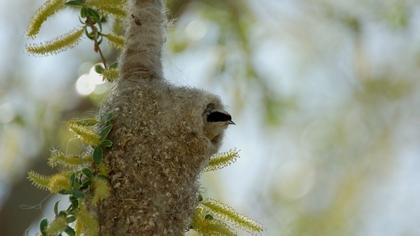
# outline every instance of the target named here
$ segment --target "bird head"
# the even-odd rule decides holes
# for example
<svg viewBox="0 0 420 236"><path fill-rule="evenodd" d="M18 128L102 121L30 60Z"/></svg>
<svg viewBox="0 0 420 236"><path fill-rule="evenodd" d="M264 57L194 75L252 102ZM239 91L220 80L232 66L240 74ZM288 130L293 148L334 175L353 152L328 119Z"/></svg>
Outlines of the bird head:
<svg viewBox="0 0 420 236"><path fill-rule="evenodd" d="M222 139L223 137L224 131L229 125L236 124L232 120L231 115L223 109L223 106L218 104L210 103L205 110L203 116L205 125L204 128L204 133L214 146L218 148L221 144Z"/></svg>

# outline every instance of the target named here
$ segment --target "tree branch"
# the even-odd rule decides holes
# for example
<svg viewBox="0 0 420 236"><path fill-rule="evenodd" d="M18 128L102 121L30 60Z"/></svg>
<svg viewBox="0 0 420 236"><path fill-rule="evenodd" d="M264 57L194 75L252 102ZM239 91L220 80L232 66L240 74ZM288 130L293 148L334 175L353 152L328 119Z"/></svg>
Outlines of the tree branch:
<svg viewBox="0 0 420 236"><path fill-rule="evenodd" d="M137 78L148 78L150 77L162 79L161 51L164 40L164 25L166 21L166 18L163 11L163 4L162 0L130 0L128 5L129 11L128 22L128 27L126 33L126 47L122 54L120 63L121 65L121 78L124 79L132 78L134 76Z"/></svg>

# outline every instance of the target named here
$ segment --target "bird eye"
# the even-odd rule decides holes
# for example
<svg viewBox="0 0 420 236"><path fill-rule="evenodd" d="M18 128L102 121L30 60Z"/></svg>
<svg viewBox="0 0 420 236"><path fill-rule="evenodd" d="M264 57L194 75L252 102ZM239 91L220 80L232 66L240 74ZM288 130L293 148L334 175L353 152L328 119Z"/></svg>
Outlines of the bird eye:
<svg viewBox="0 0 420 236"><path fill-rule="evenodd" d="M231 121L232 117L228 114L216 111L215 112L211 112L211 113L207 115L207 121L210 122L222 122Z"/></svg>

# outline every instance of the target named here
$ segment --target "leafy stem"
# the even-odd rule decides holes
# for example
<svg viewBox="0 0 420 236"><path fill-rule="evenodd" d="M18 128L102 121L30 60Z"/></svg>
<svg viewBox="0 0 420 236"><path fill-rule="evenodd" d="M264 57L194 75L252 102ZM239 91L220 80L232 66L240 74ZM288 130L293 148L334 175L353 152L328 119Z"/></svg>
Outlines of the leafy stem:
<svg viewBox="0 0 420 236"><path fill-rule="evenodd" d="M85 32L88 38L91 39L94 43L94 51L99 54L100 57L105 69L107 69L108 68L106 60L101 48L100 45L102 41L103 34L101 33L102 29L102 22L105 21L105 17L99 14L97 11L90 8L82 8L81 11L81 15L82 17L86 17L86 21L84 22L86 29L85 27Z"/></svg>

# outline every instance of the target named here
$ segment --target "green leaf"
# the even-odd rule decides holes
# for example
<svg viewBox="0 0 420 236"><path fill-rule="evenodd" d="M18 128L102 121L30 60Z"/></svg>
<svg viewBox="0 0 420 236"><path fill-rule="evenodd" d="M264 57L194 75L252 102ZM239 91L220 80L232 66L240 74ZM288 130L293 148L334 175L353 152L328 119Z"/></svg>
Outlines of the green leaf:
<svg viewBox="0 0 420 236"><path fill-rule="evenodd" d="M73 190L72 195L77 198L83 198L85 194L81 191L79 190Z"/></svg>
<svg viewBox="0 0 420 236"><path fill-rule="evenodd" d="M78 204L78 199L75 197L74 196L70 196L69 199L72 205L76 206L77 208Z"/></svg>
<svg viewBox="0 0 420 236"><path fill-rule="evenodd" d="M67 212L65 211L60 211L58 215L61 216L67 217L65 216L67 216Z"/></svg>
<svg viewBox="0 0 420 236"><path fill-rule="evenodd" d="M101 122L103 122L105 124L109 124L113 117L113 116L112 112L107 112L109 113L104 114L104 116L101 120Z"/></svg>
<svg viewBox="0 0 420 236"><path fill-rule="evenodd" d="M101 146L109 148L112 147L112 143L113 144L111 140L107 139L106 138L103 142L102 140Z"/></svg>
<svg viewBox="0 0 420 236"><path fill-rule="evenodd" d="M103 151L101 147L96 147L94 150L93 154L93 158L96 164L100 164L102 160L103 156Z"/></svg>
<svg viewBox="0 0 420 236"><path fill-rule="evenodd" d="M92 171L88 168L84 168L83 170L82 168L82 173L89 178L91 178L93 175Z"/></svg>
<svg viewBox="0 0 420 236"><path fill-rule="evenodd" d="M82 18L84 18L88 17L95 22L100 22L100 18L101 18L99 13L95 10L91 8L86 7L82 7L81 10L80 14Z"/></svg>
<svg viewBox="0 0 420 236"><path fill-rule="evenodd" d="M48 219L44 218L40 223L40 230L43 236L45 234L46 236L46 231L48 224Z"/></svg>
<svg viewBox="0 0 420 236"><path fill-rule="evenodd" d="M105 139L109 134L112 129L112 125L107 125L105 126L100 129L100 133L99 133L102 139Z"/></svg>
<svg viewBox="0 0 420 236"><path fill-rule="evenodd" d="M102 65L98 64L99 65L95 65L95 69L96 73L101 74L102 74L105 69Z"/></svg>
<svg viewBox="0 0 420 236"><path fill-rule="evenodd" d="M118 68L118 63L116 62L112 64L111 63L110 68Z"/></svg>
<svg viewBox="0 0 420 236"><path fill-rule="evenodd" d="M89 16L96 22L100 22L100 15L96 10L89 8L88 13Z"/></svg>
<svg viewBox="0 0 420 236"><path fill-rule="evenodd" d="M68 209L67 208L67 212L71 213L75 210L78 209L78 199L74 196L73 195L69 197L69 199L71 203Z"/></svg>
<svg viewBox="0 0 420 236"><path fill-rule="evenodd" d="M71 177L71 185L72 189L79 189L80 185L80 180L77 179L75 174L74 173ZM64 194L68 194L72 192L66 192L68 193L62 193Z"/></svg>
<svg viewBox="0 0 420 236"><path fill-rule="evenodd" d="M58 205L60 201L57 201L54 205L54 211L56 218L58 215Z"/></svg>
<svg viewBox="0 0 420 236"><path fill-rule="evenodd" d="M80 12L80 16L83 18L86 18L88 15L88 9L90 8L82 7Z"/></svg>
<svg viewBox="0 0 420 236"><path fill-rule="evenodd" d="M69 236L75 236L75 230L69 226L67 226L67 229L66 227L65 231Z"/></svg>
<svg viewBox="0 0 420 236"><path fill-rule="evenodd" d="M82 7L80 11L80 14L81 18L86 18L87 14L86 12L86 8L84 7Z"/></svg>
<svg viewBox="0 0 420 236"><path fill-rule="evenodd" d="M76 219L77 218L73 215L68 216L67 219L66 217L67 223L71 223L75 221Z"/></svg>
<svg viewBox="0 0 420 236"><path fill-rule="evenodd" d="M86 180L85 183L84 181L80 187L80 190L84 190L88 188L91 184L91 181L90 180Z"/></svg>
<svg viewBox="0 0 420 236"><path fill-rule="evenodd" d="M67 190L62 190L58 192L61 194L66 195L71 194L71 191Z"/></svg>
<svg viewBox="0 0 420 236"><path fill-rule="evenodd" d="M76 183L76 177L75 173L72 173L71 177L70 175L70 182L71 186L74 186Z"/></svg>
<svg viewBox="0 0 420 236"><path fill-rule="evenodd" d="M65 5L72 6L83 6L84 2L84 0L72 0L67 2L66 1Z"/></svg>

